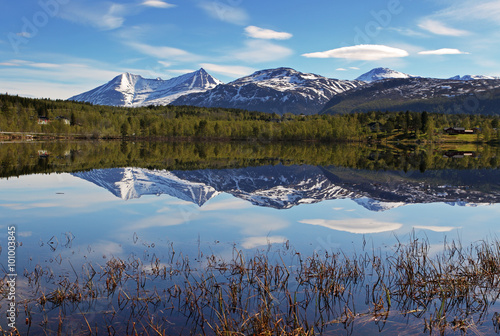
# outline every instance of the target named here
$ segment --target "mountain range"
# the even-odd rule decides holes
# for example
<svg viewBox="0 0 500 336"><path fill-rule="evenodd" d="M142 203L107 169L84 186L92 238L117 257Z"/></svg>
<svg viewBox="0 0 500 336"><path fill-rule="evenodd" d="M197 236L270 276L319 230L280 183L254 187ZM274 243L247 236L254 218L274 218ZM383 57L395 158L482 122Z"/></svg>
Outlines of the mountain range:
<svg viewBox="0 0 500 336"><path fill-rule="evenodd" d="M309 204L336 199L352 199L360 205L372 211L384 211L409 204L443 202L451 205L472 206L497 203L500 193L500 185L489 181L498 181L498 172L493 170L469 171L461 171L447 170L404 175L399 172L384 172L382 177L385 182L381 182L381 173L332 167L306 166L289 166L277 165L235 169L179 171L153 170L140 168L123 168L101 169L72 174L104 188L126 201L146 195L157 195L166 194L202 206L208 201L221 193L227 193L250 202L254 205L279 209L286 209L302 204ZM483 191L481 186L467 186L472 174L477 174L479 181L485 180L489 187L489 191Z"/></svg>
<svg viewBox="0 0 500 336"><path fill-rule="evenodd" d="M281 114L287 113L300 114L315 114L335 95L363 85L363 82L332 79L309 73L302 73L290 68L280 68L259 71L249 76L241 78L227 84L222 84L211 90L201 93L185 95L174 101L172 105L187 105L205 107L214 107L235 108Z"/></svg>
<svg viewBox="0 0 500 336"><path fill-rule="evenodd" d="M152 105L184 105L206 107L234 108L272 113L282 115L286 113L303 114L364 112L374 110L406 110L451 113L461 113L468 112L477 113L500 114L500 81L498 77L475 75L455 76L449 79L425 78L411 75L385 68L375 68L352 81L327 78L319 75L300 72L290 68L277 68L259 71L226 84L213 77L203 69L168 80L156 79L148 79L128 73L119 75L109 82L92 90L70 98L72 100L105 105L136 107Z"/></svg>

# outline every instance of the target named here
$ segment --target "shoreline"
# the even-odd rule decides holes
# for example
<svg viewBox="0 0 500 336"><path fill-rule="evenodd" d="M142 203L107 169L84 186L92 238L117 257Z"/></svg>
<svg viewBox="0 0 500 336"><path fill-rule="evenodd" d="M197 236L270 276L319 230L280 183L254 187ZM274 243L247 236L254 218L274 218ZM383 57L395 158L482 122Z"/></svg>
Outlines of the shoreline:
<svg viewBox="0 0 500 336"><path fill-rule="evenodd" d="M419 139L392 139L369 137L371 138L349 139L333 139L329 140L319 139L302 139L298 140L280 139L240 138L217 137L197 136L153 136L98 136L91 134L65 134L49 133L17 132L0 132L0 141L19 141L23 142L52 140L56 141L67 140L77 140L118 141L141 141L164 142L173 142L178 141L197 142L201 141L206 142L248 142L265 143L276 142L293 143L300 142L323 143L364 143L368 144L373 143L383 144L384 143L408 145L447 144L479 144L498 145L499 141L492 140L488 141L478 140L476 137L474 140L454 139L449 139L448 136L441 138L437 137L435 140Z"/></svg>

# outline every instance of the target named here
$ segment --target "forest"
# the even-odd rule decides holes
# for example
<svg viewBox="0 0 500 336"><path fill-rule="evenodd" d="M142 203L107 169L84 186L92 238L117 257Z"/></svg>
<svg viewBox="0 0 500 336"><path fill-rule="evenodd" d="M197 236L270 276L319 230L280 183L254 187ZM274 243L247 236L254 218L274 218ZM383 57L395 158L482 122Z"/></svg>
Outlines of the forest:
<svg viewBox="0 0 500 336"><path fill-rule="evenodd" d="M363 113L328 115L298 115L288 114L282 115L234 109L194 107L188 106L152 106L137 108L131 108L95 105L71 101L27 98L0 94L0 132L23 132L71 137L101 139L184 139L188 138L230 140L295 141L311 140L322 141L366 141L371 140L400 141L408 140L437 141L442 140L444 135L443 129L449 127L461 127L475 130L475 136L469 138L470 142L496 142L500 139L499 124L499 116L452 114L438 114L430 112L417 112L405 111L397 112L375 111Z"/></svg>

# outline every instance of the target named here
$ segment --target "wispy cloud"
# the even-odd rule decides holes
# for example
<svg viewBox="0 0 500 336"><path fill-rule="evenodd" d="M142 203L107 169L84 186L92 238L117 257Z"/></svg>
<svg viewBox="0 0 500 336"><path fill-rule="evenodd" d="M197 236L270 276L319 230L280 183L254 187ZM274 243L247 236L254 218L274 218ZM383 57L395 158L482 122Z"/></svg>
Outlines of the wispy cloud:
<svg viewBox="0 0 500 336"><path fill-rule="evenodd" d="M171 59L183 61L193 61L199 58L196 55L181 49L165 46L154 46L143 43L137 42L124 42L129 46L138 51L146 55L158 58L159 59L167 60Z"/></svg>
<svg viewBox="0 0 500 336"><path fill-rule="evenodd" d="M85 6L75 3L71 3L61 8L62 9L59 14L60 17L67 20L78 23L92 26L102 30L111 30L119 28L124 24L125 20L126 6L124 5L113 3L104 3L90 7L91 6Z"/></svg>
<svg viewBox="0 0 500 336"><path fill-rule="evenodd" d="M500 22L498 19L500 16L500 1L496 0L485 0L481 1L471 0L459 0L451 2L453 5L441 11L438 12L433 16L443 18L459 22L470 21L477 23L484 21L488 21L500 26Z"/></svg>
<svg viewBox="0 0 500 336"><path fill-rule="evenodd" d="M285 229L289 226L289 222L286 220L276 216L259 214L250 215L239 213L237 214L224 214L221 219L228 230L237 229L244 235L253 237L254 236L266 236L271 232Z"/></svg>
<svg viewBox="0 0 500 336"><path fill-rule="evenodd" d="M465 54L469 54L471 53L461 51L457 49L446 48L442 48L442 49L433 50L429 50L423 51L418 52L418 54L425 55L452 55Z"/></svg>
<svg viewBox="0 0 500 336"><path fill-rule="evenodd" d="M340 67L342 68L337 68L336 71L342 71L357 70L361 70L357 67L348 67L347 69L345 68Z"/></svg>
<svg viewBox="0 0 500 336"><path fill-rule="evenodd" d="M434 34L448 36L465 36L470 34L470 32L446 26L445 24L439 21L432 19L425 19L418 24L420 28L430 32Z"/></svg>
<svg viewBox="0 0 500 336"><path fill-rule="evenodd" d="M301 55L308 58L339 58L353 60L373 61L388 58L394 58L405 57L409 55L408 52L402 49L381 45L355 45L357 46L344 47L321 52L308 53Z"/></svg>
<svg viewBox="0 0 500 336"><path fill-rule="evenodd" d="M305 224L321 226L335 230L348 232L352 233L361 234L377 233L391 231L396 230L402 227L403 225L399 223L378 221L373 219L367 218L356 218L358 219L336 220L312 219L306 219L298 222Z"/></svg>
<svg viewBox="0 0 500 336"><path fill-rule="evenodd" d="M418 225L413 227L416 229L419 229L428 230L436 232L447 232L451 231L455 229L459 229L460 227L441 226L428 226Z"/></svg>
<svg viewBox="0 0 500 336"><path fill-rule="evenodd" d="M0 63L0 82L3 90L14 93L27 96L64 99L74 95L88 90L96 86L108 81L125 70L105 63L96 62L92 60L78 59L65 57L61 55L52 55L51 58L56 57L62 61L58 63L38 62L22 60L8 60ZM68 85L68 74L71 74L71 85Z"/></svg>
<svg viewBox="0 0 500 336"><path fill-rule="evenodd" d="M211 72L235 78L238 78L255 72L255 69L249 67L243 66L226 65L222 65L206 63L201 63L200 66L204 68L209 72Z"/></svg>
<svg viewBox="0 0 500 336"><path fill-rule="evenodd" d="M4 61L6 62L0 62L0 66L13 67L27 66L31 67L40 68L58 68L62 65L58 64L52 63L39 63L30 61L13 59L15 60Z"/></svg>
<svg viewBox="0 0 500 336"><path fill-rule="evenodd" d="M261 246L266 246L270 244L281 243L285 242L287 240L286 237L280 236L266 236L264 237L251 237L244 239L242 243L242 247L246 249L252 249Z"/></svg>
<svg viewBox="0 0 500 336"><path fill-rule="evenodd" d="M176 75L176 76L185 74L194 72L197 70L195 69L169 69L168 72Z"/></svg>
<svg viewBox="0 0 500 336"><path fill-rule="evenodd" d="M285 32L278 32L273 30L267 29L262 28L254 26L249 26L245 28L246 35L252 38L263 39L268 39L285 40L289 39L294 36L293 35L289 33Z"/></svg>
<svg viewBox="0 0 500 336"><path fill-rule="evenodd" d="M30 33L26 32L20 32L15 35L26 38L30 38L33 36Z"/></svg>
<svg viewBox="0 0 500 336"><path fill-rule="evenodd" d="M238 25L245 25L249 20L249 16L243 8L224 3L220 1L202 1L199 5L209 16L215 19L226 22Z"/></svg>
<svg viewBox="0 0 500 336"><path fill-rule="evenodd" d="M157 0L147 0L143 2L142 5L151 7L160 8L170 8L175 7L177 6L163 1Z"/></svg>
<svg viewBox="0 0 500 336"><path fill-rule="evenodd" d="M249 40L245 42L246 48L236 51L233 55L234 58L250 63L256 63L274 61L283 59L293 54L293 51L290 49L273 43L268 41L262 40Z"/></svg>
<svg viewBox="0 0 500 336"><path fill-rule="evenodd" d="M399 33L400 35L412 37L425 37L429 36L424 33L416 31L412 29L399 27L387 27L389 28L385 28L389 31L393 31Z"/></svg>
<svg viewBox="0 0 500 336"><path fill-rule="evenodd" d="M172 64L171 62L161 61L161 60L157 62L163 66L163 67L167 67L167 68L173 65Z"/></svg>

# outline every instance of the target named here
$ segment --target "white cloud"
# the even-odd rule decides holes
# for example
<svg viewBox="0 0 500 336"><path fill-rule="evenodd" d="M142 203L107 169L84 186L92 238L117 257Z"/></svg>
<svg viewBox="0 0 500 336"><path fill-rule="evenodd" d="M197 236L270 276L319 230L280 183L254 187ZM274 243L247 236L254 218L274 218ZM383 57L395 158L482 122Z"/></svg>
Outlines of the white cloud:
<svg viewBox="0 0 500 336"><path fill-rule="evenodd" d="M298 222L306 224L321 226L331 229L340 231L344 231L357 234L361 234L378 233L397 230L403 226L403 225L399 223L378 221L373 219L367 218L356 218L358 219L335 220L313 219L306 219Z"/></svg>
<svg viewBox="0 0 500 336"><path fill-rule="evenodd" d="M48 63L33 63L29 64L29 66L37 68L59 68L61 66L60 64Z"/></svg>
<svg viewBox="0 0 500 336"><path fill-rule="evenodd" d="M385 29L396 32L404 36L417 37L427 37L427 35L423 33L407 28L395 27L390 27Z"/></svg>
<svg viewBox="0 0 500 336"><path fill-rule="evenodd" d="M127 45L144 54L150 56L155 57L161 59L171 59L183 61L192 61L198 57L186 51L181 49L165 46L154 46L138 42L126 42Z"/></svg>
<svg viewBox="0 0 500 336"><path fill-rule="evenodd" d="M24 232L19 232L18 235L20 237L28 237L32 236L32 231L22 231Z"/></svg>
<svg viewBox="0 0 500 336"><path fill-rule="evenodd" d="M421 51L417 54L426 55L450 55L465 54L469 54L468 52L464 52L457 49L443 48L441 49L435 50L431 50Z"/></svg>
<svg viewBox="0 0 500 336"><path fill-rule="evenodd" d="M199 65L208 71L208 72L220 74L225 75L231 77L237 78L245 76L255 72L255 69L248 67L242 66L224 65L220 65L207 63L203 63Z"/></svg>
<svg viewBox="0 0 500 336"><path fill-rule="evenodd" d="M224 3L220 1L205 1L201 2L199 6L210 16L215 19L226 22L239 25L244 25L248 22L249 18L247 13L243 8L229 5Z"/></svg>
<svg viewBox="0 0 500 336"><path fill-rule="evenodd" d="M58 68L62 65L58 64L50 63L40 63L29 61L21 60L17 60L13 59L15 60L11 60L4 62L0 63L0 66L7 66L11 67L15 66L17 67L24 66L28 66L36 68Z"/></svg>
<svg viewBox="0 0 500 336"><path fill-rule="evenodd" d="M254 26L249 26L245 28L246 35L253 38L262 39L268 39L285 40L290 39L293 35L289 33L285 32L278 32L273 30L267 29L262 28Z"/></svg>
<svg viewBox="0 0 500 336"><path fill-rule="evenodd" d="M110 80L125 70L116 68L111 65L90 60L69 58L64 56L51 55L59 58L62 62L57 64L52 63L38 62L19 60L9 60L0 65L4 66L0 74L0 85L3 91L24 96L42 98L64 99L88 90ZM71 85L68 85L68 74L71 74Z"/></svg>
<svg viewBox="0 0 500 336"><path fill-rule="evenodd" d="M32 35L30 33L26 32L20 32L15 35L26 38L31 38Z"/></svg>
<svg viewBox="0 0 500 336"><path fill-rule="evenodd" d="M459 229L460 227L439 226L422 226L418 225L413 227L416 229L419 229L428 230L436 232L447 232L451 231L455 229Z"/></svg>
<svg viewBox="0 0 500 336"><path fill-rule="evenodd" d="M13 66L20 66L20 64L8 61L6 62L0 62L0 66L12 67Z"/></svg>
<svg viewBox="0 0 500 336"><path fill-rule="evenodd" d="M74 2L63 7L59 14L60 17L67 20L78 23L92 26L102 30L111 30L119 28L124 24L125 20L124 15L126 11L126 6L114 3L108 4L103 3L93 7L81 6Z"/></svg>
<svg viewBox="0 0 500 336"><path fill-rule="evenodd" d="M357 70L361 70L357 67L348 67L347 69L345 68L340 67L342 68L337 68L336 71L342 71Z"/></svg>
<svg viewBox="0 0 500 336"><path fill-rule="evenodd" d="M465 36L470 34L470 32L449 27L439 21L431 19L425 19L419 23L418 26L423 29L435 34L439 35L452 36Z"/></svg>
<svg viewBox="0 0 500 336"><path fill-rule="evenodd" d="M272 215L252 214L245 214L241 212L235 215L231 214L225 214L221 217L221 221L229 231L234 228L239 230L243 235L250 236L266 236L271 232L285 229L289 226L289 222L286 220Z"/></svg>
<svg viewBox="0 0 500 336"><path fill-rule="evenodd" d="M251 63L256 63L273 61L280 60L292 55L293 51L291 49L272 43L268 41L260 40L250 40L245 42L246 46L244 49L237 51L233 54L233 57L240 60Z"/></svg>
<svg viewBox="0 0 500 336"><path fill-rule="evenodd" d="M266 246L269 244L282 243L286 241L286 237L280 236L267 236L263 237L251 237L244 239L242 243L242 247L246 249L252 249L261 246Z"/></svg>
<svg viewBox="0 0 500 336"><path fill-rule="evenodd" d="M151 7L160 8L169 8L176 7L176 5L175 5L158 0L147 0L143 2L142 5Z"/></svg>
<svg viewBox="0 0 500 336"><path fill-rule="evenodd" d="M194 72L197 70L193 69L169 69L168 72L171 73L175 74L176 76L185 74Z"/></svg>
<svg viewBox="0 0 500 336"><path fill-rule="evenodd" d="M457 21L457 22L472 21L475 23L481 22L487 20L498 25L500 22L498 19L500 16L500 1L496 0L485 0L481 1L471 0L457 0L453 1L453 5L433 15L436 17L444 18Z"/></svg>
<svg viewBox="0 0 500 336"><path fill-rule="evenodd" d="M176 214L169 213L169 214L153 216L142 219L143 220L136 221L132 224L126 227L125 228L132 232L133 231L141 230L143 229L155 227L166 227L182 225L188 223L192 219L188 216L183 216L182 213Z"/></svg>
<svg viewBox="0 0 500 336"><path fill-rule="evenodd" d="M223 210L223 211L239 209L243 209L251 207L251 204L243 200L239 199L234 199L234 200L218 202L211 201L210 203L205 205L200 208L200 211L218 211ZM205 69L209 69L203 65L202 65Z"/></svg>
<svg viewBox="0 0 500 336"><path fill-rule="evenodd" d="M409 55L408 52L402 49L381 45L355 45L357 46L344 47L322 52L319 52L303 54L302 56L309 58L340 58L352 60L358 60L371 61L380 60L386 58L394 58L405 57Z"/></svg>
<svg viewBox="0 0 500 336"><path fill-rule="evenodd" d="M159 61L157 62L163 66L168 68L168 67L172 66L172 63L163 61Z"/></svg>

